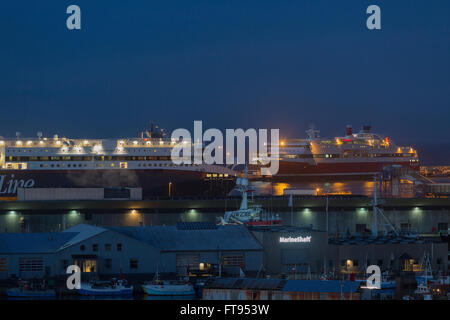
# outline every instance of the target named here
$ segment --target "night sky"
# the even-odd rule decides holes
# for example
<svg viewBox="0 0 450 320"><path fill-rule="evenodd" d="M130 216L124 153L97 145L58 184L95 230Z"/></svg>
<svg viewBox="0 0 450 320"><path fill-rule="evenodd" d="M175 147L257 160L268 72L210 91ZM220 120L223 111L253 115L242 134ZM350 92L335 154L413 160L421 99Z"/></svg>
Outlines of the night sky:
<svg viewBox="0 0 450 320"><path fill-rule="evenodd" d="M70 0L21 1L3 0L0 5L0 135L13 137L17 130L24 136L36 136L36 131L43 131L45 136L102 137L136 136L151 120L170 130L181 127L193 130L193 120L204 120L204 127L231 128L280 128L282 137L303 137L310 124L321 130L323 136L343 135L348 123L359 129L363 123L370 123L375 131L389 136L399 144L450 142L450 0L399 0L391 1L337 0L284 1L280 0L176 1L134 0L130 1ZM66 8L72 4L80 5L82 13L82 30L72 32L66 28ZM366 9L371 3L381 6L382 30L372 32L366 28Z"/></svg>

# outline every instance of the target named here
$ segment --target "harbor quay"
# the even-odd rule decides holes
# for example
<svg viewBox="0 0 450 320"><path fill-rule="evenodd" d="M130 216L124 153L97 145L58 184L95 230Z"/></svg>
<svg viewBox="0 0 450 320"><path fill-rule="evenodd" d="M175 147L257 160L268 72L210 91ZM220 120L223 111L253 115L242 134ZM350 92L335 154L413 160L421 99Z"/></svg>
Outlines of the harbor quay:
<svg viewBox="0 0 450 320"><path fill-rule="evenodd" d="M52 232L61 231L80 223L96 225L130 226L174 225L178 222L214 222L228 210L236 210L240 204L240 196L216 199L162 199L135 201L110 200L96 201L23 201L0 202L0 232ZM372 216L373 207L371 198L359 197L293 197L292 207L289 206L289 196L273 196L271 197L254 197L253 203L261 205L267 215L279 215L285 225L314 228L326 231L331 235L363 234L372 228L373 221ZM391 198L379 200L379 207L392 225L401 232L412 232L436 236L447 233L450 217L450 199L446 198Z"/></svg>

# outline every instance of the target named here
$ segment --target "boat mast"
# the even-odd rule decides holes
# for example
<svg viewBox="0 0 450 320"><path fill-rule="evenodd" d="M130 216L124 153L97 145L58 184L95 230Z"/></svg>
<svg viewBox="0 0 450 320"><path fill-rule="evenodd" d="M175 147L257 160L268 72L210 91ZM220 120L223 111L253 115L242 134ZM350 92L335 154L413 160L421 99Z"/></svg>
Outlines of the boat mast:
<svg viewBox="0 0 450 320"><path fill-rule="evenodd" d="M377 203L377 180L375 174L374 176L374 184L373 193L374 191L373 198L373 235L375 238L378 237L378 222Z"/></svg>

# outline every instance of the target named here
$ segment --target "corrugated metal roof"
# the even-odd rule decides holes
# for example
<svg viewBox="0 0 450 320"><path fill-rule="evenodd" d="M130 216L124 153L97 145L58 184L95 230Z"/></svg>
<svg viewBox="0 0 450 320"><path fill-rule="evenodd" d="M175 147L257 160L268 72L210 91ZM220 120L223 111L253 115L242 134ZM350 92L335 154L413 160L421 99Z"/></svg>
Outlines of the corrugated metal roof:
<svg viewBox="0 0 450 320"><path fill-rule="evenodd" d="M80 242L97 235L106 231L108 231L106 229L99 227L86 224L79 224L63 231L62 233L76 233L76 236L71 239L71 240L64 244L62 248L65 248Z"/></svg>
<svg viewBox="0 0 450 320"><path fill-rule="evenodd" d="M77 233L71 232L61 232L59 233L0 233L0 254L35 253L47 253L54 252L60 248L63 245L78 235Z"/></svg>
<svg viewBox="0 0 450 320"><path fill-rule="evenodd" d="M209 250L262 250L262 246L258 242L244 226L220 226L216 229L184 230L180 230L173 226L148 226L146 227L104 227L136 239L147 243L164 251L186 251Z"/></svg>
<svg viewBox="0 0 450 320"><path fill-rule="evenodd" d="M281 279L269 279L247 278L218 278L212 280L205 284L205 287L209 288L232 289L248 289L271 290L281 290L286 281Z"/></svg>
<svg viewBox="0 0 450 320"><path fill-rule="evenodd" d="M217 225L215 223L209 222L180 222L176 223L176 228L179 230L190 230L209 229L217 229Z"/></svg>
<svg viewBox="0 0 450 320"><path fill-rule="evenodd" d="M345 293L356 292L359 286L358 282L331 280L326 281L316 280L294 280L274 279L240 278L218 278L211 280L205 284L205 288L225 289L260 290L269 290L289 292L311 292L316 293L320 292L325 293Z"/></svg>
<svg viewBox="0 0 450 320"><path fill-rule="evenodd" d="M315 292L334 293L338 293L342 292L345 293L356 292L359 287L360 282L351 281L329 280L325 281L319 280L288 280L282 290L282 291L293 292Z"/></svg>

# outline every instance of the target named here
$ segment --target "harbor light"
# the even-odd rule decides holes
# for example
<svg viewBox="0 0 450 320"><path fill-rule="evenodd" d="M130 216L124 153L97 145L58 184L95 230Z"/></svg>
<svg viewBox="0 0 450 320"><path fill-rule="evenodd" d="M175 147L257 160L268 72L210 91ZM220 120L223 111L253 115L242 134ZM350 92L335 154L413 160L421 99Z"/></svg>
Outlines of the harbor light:
<svg viewBox="0 0 450 320"><path fill-rule="evenodd" d="M190 209L187 214L189 215L187 216L191 219L196 219L198 216L198 212L194 209Z"/></svg>
<svg viewBox="0 0 450 320"><path fill-rule="evenodd" d="M22 145L22 141L18 140L20 141L16 141L16 145Z"/></svg>
<svg viewBox="0 0 450 320"><path fill-rule="evenodd" d="M303 208L302 214L303 212L303 217L306 218L310 218L311 216L311 210L309 208L305 208L304 210Z"/></svg>

